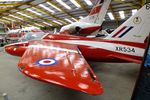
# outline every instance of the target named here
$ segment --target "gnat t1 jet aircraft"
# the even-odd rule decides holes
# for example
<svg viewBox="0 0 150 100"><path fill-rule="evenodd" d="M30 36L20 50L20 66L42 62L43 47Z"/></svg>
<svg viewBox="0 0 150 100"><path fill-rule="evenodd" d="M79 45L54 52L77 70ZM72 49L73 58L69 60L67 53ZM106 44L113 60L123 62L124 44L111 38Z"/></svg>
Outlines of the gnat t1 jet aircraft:
<svg viewBox="0 0 150 100"><path fill-rule="evenodd" d="M83 36L89 35L96 32L100 31L102 28L102 26L101 26L103 22L105 16L111 1L112 0L98 0L96 6L94 6L88 16L84 18L79 20L79 22L75 22L71 24L65 26L61 28L60 33L61 35L61 33L63 34L67 33L65 34L70 34L85 35Z"/></svg>
<svg viewBox="0 0 150 100"><path fill-rule="evenodd" d="M27 33L31 32L30 33L38 32L42 32L45 33L39 29L38 29L34 27L25 27L27 28L17 29L10 30L6 33L7 35L7 39L13 40L17 40L23 36Z"/></svg>
<svg viewBox="0 0 150 100"><path fill-rule="evenodd" d="M130 62L141 63L146 44L145 42L144 42L150 31L149 25L150 23L150 10L146 7L150 5L150 3L141 8L135 15L130 18L122 25L118 28L112 34L108 39L90 38L83 37L77 36L66 35L50 34L44 36L42 40L37 40L25 42L22 42L5 46L6 52L12 55L19 56L21 57L18 66L21 72L30 77L38 80L62 86L76 90L95 95L103 93L104 89L103 89L101 84L89 65L86 60L100 61L105 62Z"/></svg>

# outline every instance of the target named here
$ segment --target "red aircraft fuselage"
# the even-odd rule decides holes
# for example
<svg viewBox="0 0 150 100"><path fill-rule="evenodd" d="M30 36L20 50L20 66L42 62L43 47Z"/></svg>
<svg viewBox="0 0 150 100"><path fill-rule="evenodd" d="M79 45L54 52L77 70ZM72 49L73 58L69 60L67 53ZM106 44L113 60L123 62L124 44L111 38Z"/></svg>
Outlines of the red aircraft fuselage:
<svg viewBox="0 0 150 100"><path fill-rule="evenodd" d="M109 62L129 62L125 59L129 58L132 59L141 60L142 62L142 58L146 44L144 43L126 42L124 41L110 40L94 38L88 38L76 36L72 36L68 35L69 36L63 35L50 34L45 37L42 39L48 40L54 42L58 42L72 44L76 44L84 57L85 57L85 59L94 61ZM18 43L12 44L5 46L6 53L7 52L12 55L17 56L22 56L28 47L29 43L30 42L22 42ZM124 58L124 60L122 59L117 58L119 57ZM138 61L137 63L139 63Z"/></svg>

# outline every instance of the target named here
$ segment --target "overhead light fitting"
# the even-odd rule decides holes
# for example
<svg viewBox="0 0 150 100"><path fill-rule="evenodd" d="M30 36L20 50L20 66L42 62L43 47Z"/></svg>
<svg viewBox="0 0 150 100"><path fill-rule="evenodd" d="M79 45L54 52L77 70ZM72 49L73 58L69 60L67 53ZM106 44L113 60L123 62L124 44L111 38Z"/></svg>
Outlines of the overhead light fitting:
<svg viewBox="0 0 150 100"><path fill-rule="evenodd" d="M38 26L42 27L44 26L36 23L33 23Z"/></svg>
<svg viewBox="0 0 150 100"><path fill-rule="evenodd" d="M115 19L112 13L110 12L108 13L107 13L110 19L113 20Z"/></svg>
<svg viewBox="0 0 150 100"><path fill-rule="evenodd" d="M28 24L27 26L32 27L34 29L35 28L36 29L40 29L40 28L33 25ZM25 26L25 28L26 28L26 27Z"/></svg>
<svg viewBox="0 0 150 100"><path fill-rule="evenodd" d="M89 0L83 0L88 4L86 5L92 6L93 5L91 1Z"/></svg>
<svg viewBox="0 0 150 100"><path fill-rule="evenodd" d="M0 21L1 21L5 23L9 23L10 22L2 19L0 19Z"/></svg>
<svg viewBox="0 0 150 100"><path fill-rule="evenodd" d="M26 10L31 12L37 15L41 16L43 15L29 8L26 9Z"/></svg>
<svg viewBox="0 0 150 100"><path fill-rule="evenodd" d="M74 22L69 19L65 18L65 20L71 23L72 23Z"/></svg>
<svg viewBox="0 0 150 100"><path fill-rule="evenodd" d="M10 18L4 17L3 17L2 18L12 21L17 21Z"/></svg>
<svg viewBox="0 0 150 100"><path fill-rule="evenodd" d="M23 20L23 19L16 16L10 14L9 16L10 16L17 19L22 20Z"/></svg>
<svg viewBox="0 0 150 100"><path fill-rule="evenodd" d="M46 2L46 3L59 11L61 11L61 9L60 9L51 3L50 2Z"/></svg>
<svg viewBox="0 0 150 100"><path fill-rule="evenodd" d="M132 11L132 15L134 15L137 11L137 9L133 9Z"/></svg>
<svg viewBox="0 0 150 100"><path fill-rule="evenodd" d="M54 26L53 25L46 22L42 22L45 24L50 26Z"/></svg>
<svg viewBox="0 0 150 100"><path fill-rule="evenodd" d="M81 19L85 18L83 16L79 16L80 20Z"/></svg>
<svg viewBox="0 0 150 100"><path fill-rule="evenodd" d="M78 20L72 17L71 19L72 19L77 22Z"/></svg>
<svg viewBox="0 0 150 100"><path fill-rule="evenodd" d="M52 13L54 13L54 11L42 4L39 4L39 6Z"/></svg>
<svg viewBox="0 0 150 100"><path fill-rule="evenodd" d="M119 11L119 16L120 14L121 19L125 19L125 16L124 11Z"/></svg>
<svg viewBox="0 0 150 100"><path fill-rule="evenodd" d="M79 8L81 8L81 7L77 2L76 0L70 0L73 4Z"/></svg>
<svg viewBox="0 0 150 100"><path fill-rule="evenodd" d="M67 9L69 10L73 9L61 0L55 0Z"/></svg>
<svg viewBox="0 0 150 100"><path fill-rule="evenodd" d="M55 20L52 21L60 25L64 25L63 24Z"/></svg>
<svg viewBox="0 0 150 100"><path fill-rule="evenodd" d="M19 14L26 17L33 19L33 17L32 17L20 12L16 12Z"/></svg>

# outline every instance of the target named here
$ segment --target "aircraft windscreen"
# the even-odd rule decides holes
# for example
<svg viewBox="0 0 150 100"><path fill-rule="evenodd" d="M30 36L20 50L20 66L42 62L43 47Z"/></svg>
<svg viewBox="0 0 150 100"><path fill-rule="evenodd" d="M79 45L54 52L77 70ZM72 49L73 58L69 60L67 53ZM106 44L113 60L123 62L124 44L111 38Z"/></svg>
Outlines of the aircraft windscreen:
<svg viewBox="0 0 150 100"><path fill-rule="evenodd" d="M47 33L41 32L31 32L27 33L22 37L18 40L20 41L26 41L38 39L40 39Z"/></svg>

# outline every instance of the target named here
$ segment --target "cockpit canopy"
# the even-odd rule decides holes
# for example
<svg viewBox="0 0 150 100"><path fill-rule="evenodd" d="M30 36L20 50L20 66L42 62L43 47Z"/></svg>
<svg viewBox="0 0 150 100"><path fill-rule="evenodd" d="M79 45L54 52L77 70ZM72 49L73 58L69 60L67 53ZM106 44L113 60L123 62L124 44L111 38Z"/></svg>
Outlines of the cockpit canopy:
<svg viewBox="0 0 150 100"><path fill-rule="evenodd" d="M29 32L27 33L22 37L19 39L20 42L32 40L40 39L45 35L47 34L43 32Z"/></svg>

